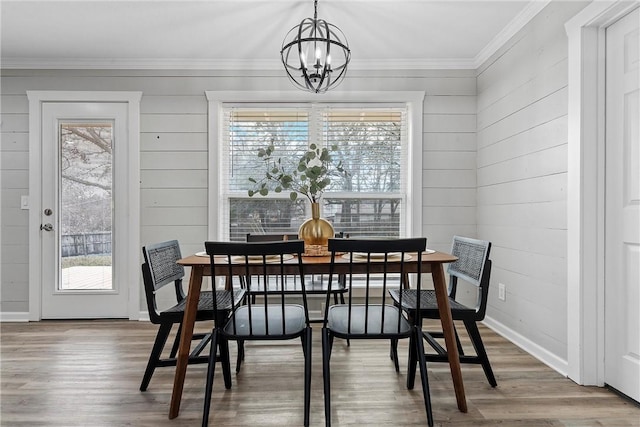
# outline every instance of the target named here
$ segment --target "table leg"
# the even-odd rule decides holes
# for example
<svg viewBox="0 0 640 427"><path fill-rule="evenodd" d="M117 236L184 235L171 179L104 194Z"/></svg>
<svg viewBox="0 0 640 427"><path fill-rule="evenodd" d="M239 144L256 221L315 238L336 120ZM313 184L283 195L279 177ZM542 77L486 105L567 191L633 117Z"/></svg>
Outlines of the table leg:
<svg viewBox="0 0 640 427"><path fill-rule="evenodd" d="M437 302L446 346L449 364L454 386L458 407L461 412L467 412L467 407L461 370L458 350L456 341L454 328L447 291L447 287L442 264L434 264L432 267L432 273Z"/></svg>
<svg viewBox="0 0 640 427"><path fill-rule="evenodd" d="M187 368L194 325L197 313L203 274L203 267L192 266L187 297L177 358L173 389L170 406L169 419L173 419L177 417L179 413L182 392Z"/></svg>

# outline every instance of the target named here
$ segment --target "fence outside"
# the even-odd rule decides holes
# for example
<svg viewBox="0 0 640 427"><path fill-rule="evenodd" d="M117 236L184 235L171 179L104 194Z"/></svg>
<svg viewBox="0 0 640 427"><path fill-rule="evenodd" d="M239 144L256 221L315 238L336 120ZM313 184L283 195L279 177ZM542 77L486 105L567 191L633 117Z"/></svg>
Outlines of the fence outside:
<svg viewBox="0 0 640 427"><path fill-rule="evenodd" d="M111 232L97 232L95 233L86 233L62 235L61 238L61 256L64 257L80 256L106 254L111 254Z"/></svg>

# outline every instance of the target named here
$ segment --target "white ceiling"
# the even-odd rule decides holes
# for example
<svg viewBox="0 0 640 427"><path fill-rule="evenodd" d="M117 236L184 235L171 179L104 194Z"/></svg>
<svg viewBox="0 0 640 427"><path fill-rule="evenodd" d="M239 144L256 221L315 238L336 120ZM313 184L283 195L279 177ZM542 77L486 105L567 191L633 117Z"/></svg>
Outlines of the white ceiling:
<svg viewBox="0 0 640 427"><path fill-rule="evenodd" d="M280 68L279 54L283 39L288 30L304 18L313 16L313 0L282 0L130 1L17 1L1 0L1 59L3 68L142 68L271 69ZM548 0L459 1L447 0L318 0L318 16L337 26L345 33L352 52L351 68L369 68L382 69L475 68L509 37L547 4Z"/></svg>

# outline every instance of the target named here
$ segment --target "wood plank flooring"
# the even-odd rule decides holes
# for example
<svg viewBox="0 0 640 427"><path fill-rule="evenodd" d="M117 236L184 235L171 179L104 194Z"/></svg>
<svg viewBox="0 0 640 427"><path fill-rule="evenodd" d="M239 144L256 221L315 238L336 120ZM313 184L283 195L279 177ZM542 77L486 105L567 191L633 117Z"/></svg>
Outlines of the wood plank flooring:
<svg viewBox="0 0 640 427"><path fill-rule="evenodd" d="M0 426L200 426L206 365L190 365L187 373L180 416L173 420L167 419L174 368L158 368L146 393L138 390L156 329L147 322L97 321L51 321L1 324ZM458 412L447 364L429 363L429 377L435 423L439 426L500 426L517 427L560 426L574 427L607 426L617 427L640 426L640 407L605 389L576 385L486 328L481 328L498 383L494 390L489 386L479 366L462 365L469 411L465 414ZM388 356L388 342L352 341L350 348L337 339L331 361L332 370L333 426L398 426L427 425L418 381L414 391L405 390L407 342L400 344L401 372L397 375ZM303 406L302 352L298 340L287 343L247 344L245 363L240 374L233 376L233 388L225 391L218 364L210 421L211 426L302 426ZM319 326L314 326L311 424L316 427L324 425L321 354Z"/></svg>

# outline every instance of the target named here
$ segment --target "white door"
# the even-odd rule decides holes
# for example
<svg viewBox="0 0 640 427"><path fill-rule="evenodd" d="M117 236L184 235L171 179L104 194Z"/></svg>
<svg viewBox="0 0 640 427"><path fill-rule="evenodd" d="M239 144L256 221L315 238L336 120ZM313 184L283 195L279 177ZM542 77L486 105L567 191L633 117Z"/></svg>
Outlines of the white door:
<svg viewBox="0 0 640 427"><path fill-rule="evenodd" d="M605 212L605 383L640 402L640 215L640 110L639 106L640 96L640 10L637 9L606 29L606 139Z"/></svg>
<svg viewBox="0 0 640 427"><path fill-rule="evenodd" d="M41 266L42 290L42 318L129 318L128 298L129 286L126 280L117 280L124 275L120 272L127 261L118 257L118 244L127 240L121 233L125 229L127 184L126 173L118 169L127 151L127 104L102 102L44 102L42 106L42 164L41 179L42 197L41 228L42 262Z"/></svg>

